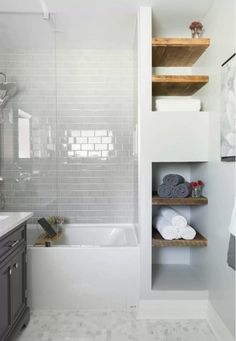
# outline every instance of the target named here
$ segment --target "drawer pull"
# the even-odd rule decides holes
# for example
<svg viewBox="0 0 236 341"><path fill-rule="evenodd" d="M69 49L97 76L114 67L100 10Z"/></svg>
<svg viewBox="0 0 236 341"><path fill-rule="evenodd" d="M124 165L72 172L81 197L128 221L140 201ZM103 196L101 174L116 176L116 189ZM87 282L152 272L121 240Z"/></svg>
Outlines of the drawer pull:
<svg viewBox="0 0 236 341"><path fill-rule="evenodd" d="M19 240L17 240L13 242L8 244L8 247L11 248L15 247L19 242Z"/></svg>
<svg viewBox="0 0 236 341"><path fill-rule="evenodd" d="M18 262L17 264L16 262L14 265L14 269L15 267L17 269L19 266Z"/></svg>
<svg viewBox="0 0 236 341"><path fill-rule="evenodd" d="M9 274L11 277L12 273L12 269L9 269Z"/></svg>

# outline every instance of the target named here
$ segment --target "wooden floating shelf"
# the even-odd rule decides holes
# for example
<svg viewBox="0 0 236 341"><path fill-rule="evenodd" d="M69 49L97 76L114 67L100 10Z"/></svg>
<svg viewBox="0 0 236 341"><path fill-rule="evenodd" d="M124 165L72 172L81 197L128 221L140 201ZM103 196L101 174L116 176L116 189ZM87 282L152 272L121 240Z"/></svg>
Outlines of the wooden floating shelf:
<svg viewBox="0 0 236 341"><path fill-rule="evenodd" d="M191 96L202 87L210 81L208 76L197 75L199 76L191 75L180 76L178 75L152 75L152 95L155 96Z"/></svg>
<svg viewBox="0 0 236 341"><path fill-rule="evenodd" d="M157 196L153 196L152 199L152 203L153 205L168 206L195 206L206 205L208 204L208 200L206 197L194 198L190 197L184 198L162 198Z"/></svg>
<svg viewBox="0 0 236 341"><path fill-rule="evenodd" d="M207 239L197 232L197 233L194 239L192 240L186 240L182 239L174 240L167 240L163 239L163 238L157 230L155 230L154 232L153 230L152 246L155 247L205 247L209 244L208 243Z"/></svg>
<svg viewBox="0 0 236 341"><path fill-rule="evenodd" d="M198 59L209 46L210 44L210 39L206 38L195 39L189 38L152 38L152 65L155 67L161 66L162 67L191 67Z"/></svg>

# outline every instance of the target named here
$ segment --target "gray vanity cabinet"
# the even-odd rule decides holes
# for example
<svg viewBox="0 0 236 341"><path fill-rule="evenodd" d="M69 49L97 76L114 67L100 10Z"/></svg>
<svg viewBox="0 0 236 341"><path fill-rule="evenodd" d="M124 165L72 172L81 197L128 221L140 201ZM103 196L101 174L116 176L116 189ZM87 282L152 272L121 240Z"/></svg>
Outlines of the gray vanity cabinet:
<svg viewBox="0 0 236 341"><path fill-rule="evenodd" d="M19 226L10 233L0 239L0 341L10 341L14 340L17 333L20 329L28 323L29 319L29 308L27 307L26 274L26 254L27 250L26 245L26 225L24 224Z"/></svg>
<svg viewBox="0 0 236 341"><path fill-rule="evenodd" d="M19 250L11 262L11 270L10 283L11 289L10 287L11 297L11 320L13 324L17 319L24 309L26 305L26 277L25 279L26 273L26 254L25 247L24 247Z"/></svg>
<svg viewBox="0 0 236 341"><path fill-rule="evenodd" d="M11 326L10 305L10 263L6 262L0 266L0 340L4 340L9 331Z"/></svg>

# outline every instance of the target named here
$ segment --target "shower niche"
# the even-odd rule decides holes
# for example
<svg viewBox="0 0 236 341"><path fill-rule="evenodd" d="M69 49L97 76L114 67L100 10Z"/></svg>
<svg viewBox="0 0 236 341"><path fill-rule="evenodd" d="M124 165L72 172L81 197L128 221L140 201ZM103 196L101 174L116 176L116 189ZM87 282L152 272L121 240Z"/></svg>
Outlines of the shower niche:
<svg viewBox="0 0 236 341"><path fill-rule="evenodd" d="M201 268L199 260L204 256L208 242L205 222L206 218L206 209L208 202L206 195L207 191L207 183L203 190L203 196L199 198L192 198L191 196L184 198L162 198L158 196L158 186L162 183L164 175L171 174L177 174L182 175L187 182L201 180L198 175L201 168L204 164L203 162L154 162L152 165L152 214L153 222L155 222L156 217L160 216L163 207L170 207L186 218L188 223L196 232L196 236L192 239L188 240L183 238L170 240L164 239L158 230L158 223L153 223L152 230L152 290L161 292L180 291L185 298L191 291L191 295L195 292L198 298L204 298L206 294L204 276L201 275Z"/></svg>

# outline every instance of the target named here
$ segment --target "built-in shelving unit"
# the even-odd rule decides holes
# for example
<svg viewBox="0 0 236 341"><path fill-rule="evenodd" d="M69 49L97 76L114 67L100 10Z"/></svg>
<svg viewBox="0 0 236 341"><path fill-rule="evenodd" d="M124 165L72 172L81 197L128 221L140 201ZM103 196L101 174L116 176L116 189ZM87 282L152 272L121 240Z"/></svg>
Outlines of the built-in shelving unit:
<svg viewBox="0 0 236 341"><path fill-rule="evenodd" d="M210 44L210 39L198 39L176 38L152 38L152 65L155 67L188 67L193 65L207 48ZM152 78L152 96L190 96L197 92L202 87L208 83L210 77L202 75L154 75Z"/></svg>
<svg viewBox="0 0 236 341"><path fill-rule="evenodd" d="M194 198L190 197L184 198L162 198L157 196L153 196L152 199L152 203L153 205L170 206L194 206L207 205L208 203L208 199L205 197Z"/></svg>
<svg viewBox="0 0 236 341"><path fill-rule="evenodd" d="M139 39L138 49L139 55L139 113L140 143L139 158L140 162L139 193L139 218L142 249L141 258L141 287L143 300L165 300L169 301L184 300L206 300L208 294L202 268L207 250L206 246L208 242L205 235L207 229L205 216L207 212L206 206L208 202L207 198L159 198L156 194L158 188L166 174L180 174L188 181L195 181L200 177L202 164L209 161L208 151L209 147L209 114L204 102L203 111L179 111L175 110L165 111L155 110L156 98L151 101L151 97L168 96L191 96L208 83L209 79L208 75L194 73L190 68L194 65L211 43L209 39L163 38L156 38L155 25L152 25L152 10L143 6L140 10L138 35ZM164 240L152 225L152 219L161 214L160 209L164 206L171 206L187 219L188 223L198 232L194 240ZM195 129L196 126L201 127L200 131ZM172 316L172 304L169 312ZM152 72L152 80L149 78Z"/></svg>
<svg viewBox="0 0 236 341"><path fill-rule="evenodd" d="M208 243L206 238L201 235L201 234L197 232L196 237L192 240L179 239L177 240L167 240L163 238L157 230L154 230L153 233L152 242L152 246L155 247L206 247Z"/></svg>
<svg viewBox="0 0 236 341"><path fill-rule="evenodd" d="M153 75L152 78L152 88L153 96L190 96L197 92L203 86L208 83L210 77L200 75L196 76L192 75L186 75L182 76L176 75Z"/></svg>
<svg viewBox="0 0 236 341"><path fill-rule="evenodd" d="M204 38L199 39L185 38L152 38L152 57L153 55L152 63L153 67L171 67L191 67L208 47L210 44L210 39Z"/></svg>

